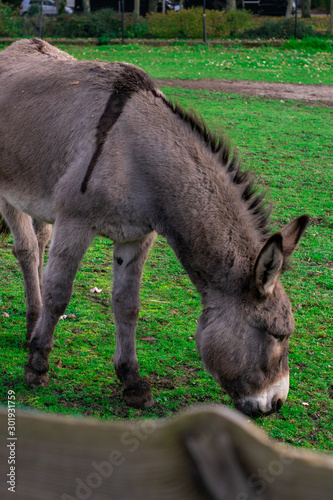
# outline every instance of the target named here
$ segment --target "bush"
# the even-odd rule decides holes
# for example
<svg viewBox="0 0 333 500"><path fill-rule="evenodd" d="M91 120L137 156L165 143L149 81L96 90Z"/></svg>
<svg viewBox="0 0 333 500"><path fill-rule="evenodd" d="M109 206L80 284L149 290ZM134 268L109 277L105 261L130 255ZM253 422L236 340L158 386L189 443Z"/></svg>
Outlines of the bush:
<svg viewBox="0 0 333 500"><path fill-rule="evenodd" d="M45 37L74 38L95 38L99 39L101 43L107 43L110 39L122 37L122 25L121 16L111 9L102 9L87 15L69 15L65 13L57 16L57 18L44 17L43 26L43 33ZM148 28L147 21L132 14L125 14L125 37L129 38L140 37L146 37ZM25 16L23 28L23 34L26 36L34 36L38 35L39 19L39 15Z"/></svg>
<svg viewBox="0 0 333 500"><path fill-rule="evenodd" d="M247 30L243 33L243 38L254 39L258 38L261 39L270 39L274 38L279 39L286 39L293 38L295 33L295 24L293 19L290 19L286 21L273 22L271 21L266 22L262 25L256 28ZM312 25L308 25L301 21L297 22L297 38L301 39L306 36L315 37L315 32Z"/></svg>
<svg viewBox="0 0 333 500"><path fill-rule="evenodd" d="M87 15L72 15L64 14L58 15L57 19L50 19L45 23L44 36L68 38L97 38L104 37L105 39L118 38L121 34L121 21L115 12L111 9L103 9Z"/></svg>
<svg viewBox="0 0 333 500"><path fill-rule="evenodd" d="M190 38L195 39L202 38L203 34L203 11L202 7L194 7L176 12L170 10L164 15L160 13L152 13L147 15L147 19L149 32L153 38ZM228 12L213 10L206 10L206 29L208 38L218 38L236 35L245 29L251 21L252 17L248 11L242 11Z"/></svg>
<svg viewBox="0 0 333 500"><path fill-rule="evenodd" d="M0 37L19 37L22 35L23 19L18 16L18 10L12 7L11 5L2 3L0 1Z"/></svg>
<svg viewBox="0 0 333 500"><path fill-rule="evenodd" d="M330 0L312 0L311 5L312 8L321 8L321 9L329 11L330 5Z"/></svg>
<svg viewBox="0 0 333 500"><path fill-rule="evenodd" d="M203 39L203 11L202 7L193 8L176 12L170 10L164 15L160 13L147 14L146 20L130 13L125 13L125 37L128 38ZM122 38L122 28L121 15L110 9L102 9L86 15L77 15L59 14L56 18L44 17L43 26L44 37L77 38L98 38L102 44L114 38ZM277 38L288 39L294 37L294 21L266 22L254 29L246 29L252 24L252 16L247 10L227 11L206 10L206 20L207 38L216 39L233 37L254 39L258 38L265 39ZM0 1L0 36L9 37L36 36L39 32L39 13L22 17L18 15L18 11L8 4L4 4ZM314 37L315 33L312 26L299 21L298 25L297 36L300 40L306 36Z"/></svg>
<svg viewBox="0 0 333 500"><path fill-rule="evenodd" d="M244 32L245 28L250 24L252 20L252 16L249 11L245 10L240 10L236 11L227 11L224 16L223 21L225 25L227 36L234 36L238 35L242 32Z"/></svg>
<svg viewBox="0 0 333 500"><path fill-rule="evenodd" d="M129 38L151 38L151 34L149 33L148 24L147 20L141 17L138 18L133 15L129 14L126 16L125 14L125 36Z"/></svg>

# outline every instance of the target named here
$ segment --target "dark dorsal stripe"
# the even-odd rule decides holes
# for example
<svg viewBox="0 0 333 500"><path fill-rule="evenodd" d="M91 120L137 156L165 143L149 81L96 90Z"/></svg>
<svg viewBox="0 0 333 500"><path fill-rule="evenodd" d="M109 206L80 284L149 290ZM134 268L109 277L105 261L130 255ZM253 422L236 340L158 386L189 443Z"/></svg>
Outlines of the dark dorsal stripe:
<svg viewBox="0 0 333 500"><path fill-rule="evenodd" d="M112 93L109 98L107 104L98 124L97 128L96 137L96 143L95 150L89 165L86 172L84 179L81 186L81 192L84 193L87 188L88 182L99 157L100 157L107 134L116 122L120 115L125 104L121 98L118 94Z"/></svg>
<svg viewBox="0 0 333 500"><path fill-rule="evenodd" d="M108 133L117 121L121 114L125 105L132 95L140 90L147 91L155 91L155 85L148 75L138 68L124 64L122 67L123 70L114 85L113 93L110 96L98 124L96 134L96 143L95 150L87 170L81 186L81 192L85 193L90 178L97 162L101 154Z"/></svg>

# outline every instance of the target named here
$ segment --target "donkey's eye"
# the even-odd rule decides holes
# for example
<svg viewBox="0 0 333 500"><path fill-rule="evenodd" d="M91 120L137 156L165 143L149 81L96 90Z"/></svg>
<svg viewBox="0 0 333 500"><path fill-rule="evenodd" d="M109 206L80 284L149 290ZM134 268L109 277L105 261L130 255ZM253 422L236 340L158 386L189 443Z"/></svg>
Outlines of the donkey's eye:
<svg viewBox="0 0 333 500"><path fill-rule="evenodd" d="M286 336L285 335L271 334L269 334L281 343L285 340Z"/></svg>

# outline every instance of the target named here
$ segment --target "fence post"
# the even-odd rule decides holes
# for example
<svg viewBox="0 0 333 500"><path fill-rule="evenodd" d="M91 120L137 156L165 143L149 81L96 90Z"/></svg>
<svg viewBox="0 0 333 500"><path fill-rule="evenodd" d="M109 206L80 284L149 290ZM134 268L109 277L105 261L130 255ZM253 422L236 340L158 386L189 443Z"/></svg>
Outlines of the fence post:
<svg viewBox="0 0 333 500"><path fill-rule="evenodd" d="M207 40L206 37L206 5L206 0L203 0L203 40L205 44Z"/></svg>
<svg viewBox="0 0 333 500"><path fill-rule="evenodd" d="M43 0L41 0L40 14L40 18L39 33L39 38L42 39L43 37Z"/></svg>

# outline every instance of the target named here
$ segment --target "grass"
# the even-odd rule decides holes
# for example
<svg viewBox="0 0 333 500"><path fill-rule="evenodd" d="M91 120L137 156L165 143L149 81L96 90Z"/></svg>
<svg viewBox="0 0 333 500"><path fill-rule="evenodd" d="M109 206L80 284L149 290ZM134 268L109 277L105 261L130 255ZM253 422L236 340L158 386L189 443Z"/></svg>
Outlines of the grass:
<svg viewBox="0 0 333 500"><path fill-rule="evenodd" d="M58 46L78 59L96 59L106 61L125 61L140 66L154 78L189 78L238 79L260 81L313 84L315 83L330 84L333 80L333 52L303 49L290 49L267 47L230 49L222 47L214 47L201 45L189 46L184 43L180 43L171 46L163 47L153 47L136 44L121 46L99 46L80 48L72 46Z"/></svg>
<svg viewBox="0 0 333 500"><path fill-rule="evenodd" d="M112 369L112 358L115 347L115 326L110 310L110 291L112 279L112 242L97 237L85 257L75 282L73 296L66 313L74 316L61 320L56 330L55 345L50 357L50 387L31 391L23 383L23 370L27 357L27 350L24 346L25 330L25 303L21 274L11 252L11 240L2 244L0 278L1 288L0 303L1 340L0 401L6 403L8 388L15 389L18 405L52 412L91 415L105 419L162 417L171 415L195 403L220 402L232 406L230 399L203 369L195 345L194 335L200 311L200 300L183 269L163 239L159 238L152 250L144 271L141 298L141 311L137 334L138 357L142 373L152 379L156 406L149 410L138 410L126 407L121 399L121 388ZM312 449L333 451L332 421L333 409L332 352L333 322L332 308L333 290L332 282L333 260L332 232L333 228L333 165L331 148L333 132L332 108L321 105L312 106L292 101L270 101L233 95L164 88L167 96L200 111L213 129L222 126L228 131L246 166L257 173L259 185L269 190L269 196L275 207L272 216L273 230L302 213L311 214L311 224L293 259L293 268L283 276L283 283L293 303L296 327L290 346L291 385L288 400L279 413L256 420L257 424L277 440ZM89 290L96 286L103 291L99 294L91 294ZM152 335L156 340L152 342L143 339Z"/></svg>

